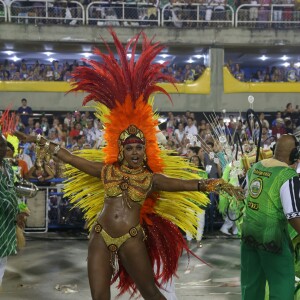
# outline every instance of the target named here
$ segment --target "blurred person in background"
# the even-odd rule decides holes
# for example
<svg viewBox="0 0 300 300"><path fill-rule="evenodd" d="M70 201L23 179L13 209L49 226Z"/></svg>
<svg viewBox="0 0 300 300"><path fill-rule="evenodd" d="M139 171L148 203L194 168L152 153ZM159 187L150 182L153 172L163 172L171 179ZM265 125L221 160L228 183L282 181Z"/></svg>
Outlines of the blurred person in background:
<svg viewBox="0 0 300 300"><path fill-rule="evenodd" d="M185 145L185 140L186 136L184 128L183 123L179 123L178 126L178 128L174 130L175 139L178 149L179 147L182 151L182 149ZM181 150L180 152L182 152Z"/></svg>
<svg viewBox="0 0 300 300"><path fill-rule="evenodd" d="M22 105L19 107L17 111L20 116L20 118L22 122L22 124L26 127L28 124L29 117L32 115L32 110L30 106L27 106L27 99L23 98L21 101Z"/></svg>
<svg viewBox="0 0 300 300"><path fill-rule="evenodd" d="M188 135L188 134L197 135L198 133L197 127L194 125L194 121L193 118L189 117L187 119L187 126L185 128L185 134Z"/></svg>
<svg viewBox="0 0 300 300"><path fill-rule="evenodd" d="M71 128L71 124L72 124L74 120L72 116L72 113L71 112L67 112L65 117L64 120L64 124L65 124L69 127L67 128Z"/></svg>
<svg viewBox="0 0 300 300"><path fill-rule="evenodd" d="M282 118L278 118L277 120L276 118L276 126L272 128L272 135L276 136L278 139L281 135L286 134L286 130L284 124L284 120Z"/></svg>
<svg viewBox="0 0 300 300"><path fill-rule="evenodd" d="M83 129L84 136L86 137L86 142L92 146L93 147L96 141L99 136L99 130L94 127L93 125L94 123L92 119L88 119L86 128Z"/></svg>
<svg viewBox="0 0 300 300"><path fill-rule="evenodd" d="M28 120L27 126L25 127L24 132L26 134L34 134L34 121L33 117L29 117Z"/></svg>
<svg viewBox="0 0 300 300"><path fill-rule="evenodd" d="M20 157L16 156L15 149L13 145L9 142L7 140L7 148L5 158L6 159L11 163L11 165L13 168L16 175L26 179L28 176L28 167L26 161L22 160Z"/></svg>
<svg viewBox="0 0 300 300"><path fill-rule="evenodd" d="M44 136L47 137L49 132L50 125L49 125L47 116L44 114L42 114L41 121L41 125L42 131Z"/></svg>

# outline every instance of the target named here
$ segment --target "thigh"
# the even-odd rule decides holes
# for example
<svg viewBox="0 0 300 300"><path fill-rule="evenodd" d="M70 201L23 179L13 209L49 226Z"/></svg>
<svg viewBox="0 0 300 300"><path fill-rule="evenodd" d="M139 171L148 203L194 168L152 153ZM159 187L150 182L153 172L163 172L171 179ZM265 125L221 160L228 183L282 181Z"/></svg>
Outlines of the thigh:
<svg viewBox="0 0 300 300"><path fill-rule="evenodd" d="M155 284L154 277L154 273L151 264L150 260L143 238L143 233L140 231L138 235L128 240L120 247L119 252L119 257L124 267L132 279L135 283L137 287L144 299L156 299L153 297L158 297L157 299L165 299L158 296L162 294L160 294L159 290Z"/></svg>
<svg viewBox="0 0 300 300"><path fill-rule="evenodd" d="M256 250L248 246L243 242L241 244L241 278L242 300L264 300L265 293L266 279L263 269L260 262L260 256Z"/></svg>
<svg viewBox="0 0 300 300"><path fill-rule="evenodd" d="M290 300L294 300L294 287L295 277L294 264L294 260L292 252L289 247L288 242L284 243L282 254L276 254L264 252L262 255L262 262L265 272L269 286L270 296L270 300L283 300L281 299Z"/></svg>
<svg viewBox="0 0 300 300"><path fill-rule="evenodd" d="M113 269L111 265L111 253L108 249L101 235L92 231L91 236L89 243L88 252L88 274L90 287L93 300L99 300L110 299L110 284L113 272Z"/></svg>

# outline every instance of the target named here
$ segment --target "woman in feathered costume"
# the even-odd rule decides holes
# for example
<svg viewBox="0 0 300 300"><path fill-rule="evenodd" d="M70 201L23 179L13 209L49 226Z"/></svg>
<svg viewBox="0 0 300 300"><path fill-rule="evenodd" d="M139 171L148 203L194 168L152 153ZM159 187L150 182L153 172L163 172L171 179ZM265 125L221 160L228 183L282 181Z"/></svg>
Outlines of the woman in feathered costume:
<svg viewBox="0 0 300 300"><path fill-rule="evenodd" d="M138 290L144 299L166 299L157 288L172 278L176 271L179 259L184 248L189 251L178 227L195 235L197 222L194 212L200 211L199 207L186 198L196 199L200 204L205 205L208 198L202 192L210 192L217 189L233 193L232 187L221 180L198 180L196 175L190 172L191 167L182 159L172 156L158 147L156 137L158 121L148 97L154 92L162 92L169 96L165 90L156 83L163 81L174 83L173 78L162 73L162 65L153 63L154 58L164 47L147 39L143 33L136 36L124 48L115 33L111 31L119 58L118 62L106 42L108 54L95 50L103 61L85 60L89 66L78 67L73 74L75 80L73 91L84 91L88 93L83 103L84 105L93 99L95 103L96 115L104 123L106 146L101 150L86 150L75 155L39 136L34 137L16 133L20 139L35 142L48 150L69 165L67 172L68 180L65 184L65 192L75 204L83 209L90 231L90 238L88 252L88 274L93 299L110 299L110 284L118 280L120 294L127 292L135 294ZM143 37L142 50L139 60L135 62L135 52L140 35ZM127 54L131 46L131 59L127 61ZM153 269L153 264L157 265L155 275Z"/></svg>

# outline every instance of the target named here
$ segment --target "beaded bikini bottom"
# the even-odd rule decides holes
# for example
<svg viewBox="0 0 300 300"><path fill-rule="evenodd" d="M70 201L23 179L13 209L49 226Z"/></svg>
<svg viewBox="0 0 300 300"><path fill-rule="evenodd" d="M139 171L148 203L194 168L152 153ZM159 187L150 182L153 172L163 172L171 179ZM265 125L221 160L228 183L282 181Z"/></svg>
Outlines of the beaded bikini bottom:
<svg viewBox="0 0 300 300"><path fill-rule="evenodd" d="M94 228L94 232L101 234L102 237L108 248L111 252L117 252L124 242L126 242L129 238L134 237L137 235L139 230L142 230L145 236L144 230L139 223L137 226L131 228L128 233L116 238L111 237L103 228L98 222L97 222Z"/></svg>
<svg viewBox="0 0 300 300"><path fill-rule="evenodd" d="M116 238L111 237L103 228L97 221L94 227L95 232L101 235L104 241L111 253L111 258L110 263L111 261L111 265L113 268L115 272L116 270L117 252L122 245L129 239L138 235L139 230L142 230L144 236L144 240L146 239L146 235L141 225L139 224L136 226L131 228L128 233Z"/></svg>

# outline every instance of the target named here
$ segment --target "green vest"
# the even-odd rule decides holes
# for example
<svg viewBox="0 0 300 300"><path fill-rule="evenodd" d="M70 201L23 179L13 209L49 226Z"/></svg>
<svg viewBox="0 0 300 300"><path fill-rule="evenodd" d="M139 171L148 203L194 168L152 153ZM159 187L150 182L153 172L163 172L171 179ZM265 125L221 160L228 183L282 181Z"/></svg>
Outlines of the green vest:
<svg viewBox="0 0 300 300"><path fill-rule="evenodd" d="M284 214L280 196L280 189L285 182L295 176L298 176L295 170L289 167L281 166L264 167L260 161L259 163L254 164L247 174L248 178L248 195L246 199L246 208L242 226L242 238L244 242L253 247L275 253L280 253L282 249L282 242L285 237L289 240L289 236L287 228L288 222Z"/></svg>
<svg viewBox="0 0 300 300"><path fill-rule="evenodd" d="M4 170L0 172L0 257L10 256L8 255L16 254L16 218L18 211L18 203L14 185L14 173L11 167L7 161L3 160L3 164Z"/></svg>

